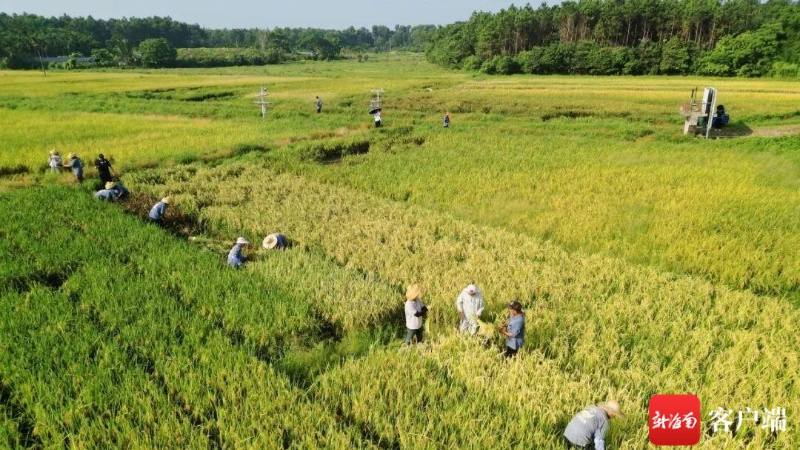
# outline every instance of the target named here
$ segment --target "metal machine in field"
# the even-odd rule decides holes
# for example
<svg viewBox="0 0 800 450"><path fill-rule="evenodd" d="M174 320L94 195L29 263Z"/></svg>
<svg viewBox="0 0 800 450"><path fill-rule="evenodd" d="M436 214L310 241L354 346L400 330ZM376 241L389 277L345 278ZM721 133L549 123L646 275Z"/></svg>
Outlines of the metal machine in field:
<svg viewBox="0 0 800 450"><path fill-rule="evenodd" d="M696 134L699 130L707 139L713 128L718 130L728 124L729 117L723 105L717 105L717 91L713 86L704 88L702 97L700 102L697 101L697 88L692 90L690 101L682 105L680 109L680 114L684 116L685 120L684 129L684 134Z"/></svg>

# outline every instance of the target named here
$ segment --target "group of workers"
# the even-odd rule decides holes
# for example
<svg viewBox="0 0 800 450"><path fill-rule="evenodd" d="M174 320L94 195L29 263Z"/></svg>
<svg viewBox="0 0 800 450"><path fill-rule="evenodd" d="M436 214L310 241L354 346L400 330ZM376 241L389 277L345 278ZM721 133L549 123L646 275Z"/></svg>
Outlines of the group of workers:
<svg viewBox="0 0 800 450"><path fill-rule="evenodd" d="M233 247L228 253L227 262L228 266L239 268L244 264L246 258L243 254L244 247L249 246L250 242L245 237L238 237ZM285 250L288 246L288 241L284 235L280 233L273 233L266 236L262 242L262 248L269 250Z"/></svg>
<svg viewBox="0 0 800 450"><path fill-rule="evenodd" d="M567 448L604 450L605 446L604 439L609 427L609 420L618 417L625 417L616 399L586 407L572 418L563 434L564 442ZM455 303L459 318L458 329L460 333L476 335L482 325L480 318L485 310L485 305L482 293L475 284L471 283L463 289L457 297ZM418 343L423 342L424 320L431 307L424 304L421 298L423 290L419 284L413 284L407 288L405 305L406 331L405 345L410 346L415 337ZM515 300L506 305L511 317L497 328L505 337L505 357L514 358L524 344L525 316L520 302ZM113 181L113 170L110 162L101 153L94 163L104 187L95 194L96 198L109 201L121 200L130 196L128 190L119 183ZM69 153L67 158L69 162L63 163L58 150L51 150L49 164L52 172L60 172L61 167L72 168L78 183L83 183L83 163L79 157L73 153ZM227 256L227 265L238 268L244 264L246 258L243 254L244 247L249 246L250 242L245 237L238 237ZM148 217L151 222L159 226L163 226L164 214L173 200L168 196L163 198L150 209ZM279 233L272 233L265 237L262 243L262 247L269 250L276 249L282 250L288 248L288 242L285 236ZM444 117L444 128L449 126L449 112ZM317 96L317 112L321 112L321 102ZM377 110L376 126L380 126L380 114Z"/></svg>
<svg viewBox="0 0 800 450"><path fill-rule="evenodd" d="M480 319L485 307L482 293L475 284L471 283L457 296L455 304L459 319L458 328L459 332L475 336L481 326ZM418 343L423 341L423 320L426 316L429 309L421 300L422 288L418 283L408 287L406 291L405 314L407 331L405 344L410 345L415 336ZM525 321L525 316L520 302L515 300L506 305L510 312L510 318L498 327L498 331L505 336L506 349L504 354L510 358L515 356L524 343Z"/></svg>
<svg viewBox="0 0 800 450"><path fill-rule="evenodd" d="M50 151L48 164L52 173L60 173L62 168L67 168L72 169L78 183L83 183L84 179L84 162L74 153L70 152L67 156L67 162L63 161L58 150L54 149ZM94 165L98 172L98 175L102 183L105 184L113 181L113 170L110 161L106 159L103 154L100 153Z"/></svg>
<svg viewBox="0 0 800 450"><path fill-rule="evenodd" d="M624 417L617 400L609 401L586 407L574 416L567 426L563 435L564 443L568 449L588 449L605 450L605 437L609 427L609 420L618 417ZM459 318L458 331L465 334L476 335L480 327L487 326L479 321L485 307L483 295L475 284L471 283L461 291L455 302ZM424 304L421 298L423 290L418 283L407 287L405 304L406 330L405 346L411 345L415 337L419 344L423 341L424 320L431 307ZM510 312L510 318L497 328L505 337L505 357L514 358L524 343L525 315L520 302L515 300L506 305Z"/></svg>

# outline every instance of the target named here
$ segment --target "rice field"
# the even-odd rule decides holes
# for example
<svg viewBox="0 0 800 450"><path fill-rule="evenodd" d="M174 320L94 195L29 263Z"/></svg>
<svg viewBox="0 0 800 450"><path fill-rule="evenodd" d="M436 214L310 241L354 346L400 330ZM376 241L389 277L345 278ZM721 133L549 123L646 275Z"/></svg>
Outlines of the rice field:
<svg viewBox="0 0 800 450"><path fill-rule="evenodd" d="M415 55L391 55L360 62L307 63L241 69L77 72L0 72L0 297L0 448L559 448L565 423L582 407L614 396L629 416L612 424L607 449L647 449L648 398L656 393L693 393L702 400L702 449L797 448L800 293L800 227L799 86L791 81L649 77L491 77L440 70ZM487 307L483 320L495 326L507 318L507 302L520 299L526 310L526 346L515 360L504 360L499 333L482 339L456 335L455 296L472 280L484 291ZM714 85L732 117L733 138L707 140L683 136L678 108L693 87ZM736 434L711 432L709 412L717 409L786 408L787 431L775 433L748 423ZM410 283L421 283L430 312L423 345L402 348L404 291ZM128 203L108 204L94 200L94 156L103 152L134 195ZM286 252L247 249L248 262L239 271L225 267L225 254L238 235L255 243L278 230L293 242ZM87 164L89 181L77 187L68 173L48 174L44 167L50 148L78 153ZM174 198L163 230L145 222L146 209L164 194ZM374 129L366 112L372 89L384 88L384 128ZM267 85L271 110L265 120L252 102L261 84ZM323 114L314 114L314 96L323 98ZM442 129L443 112L451 111L452 127Z"/></svg>

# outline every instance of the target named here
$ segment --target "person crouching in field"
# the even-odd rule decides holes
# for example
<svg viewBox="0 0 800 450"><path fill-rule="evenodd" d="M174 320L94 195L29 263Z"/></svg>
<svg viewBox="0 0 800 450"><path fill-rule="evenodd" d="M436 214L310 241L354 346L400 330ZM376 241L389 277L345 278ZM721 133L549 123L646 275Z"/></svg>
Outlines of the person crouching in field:
<svg viewBox="0 0 800 450"><path fill-rule="evenodd" d="M414 336L416 336L418 344L423 342L423 321L426 316L428 309L420 299L422 288L418 283L408 287L406 293L405 312L407 333L405 341L405 345L410 345Z"/></svg>
<svg viewBox="0 0 800 450"><path fill-rule="evenodd" d="M239 237L236 241L234 247L230 251L227 258L227 265L236 268L238 268L243 265L245 259L242 253L243 247L251 244L243 237Z"/></svg>
<svg viewBox="0 0 800 450"><path fill-rule="evenodd" d="M615 400L608 400L610 401L587 407L575 415L567 426L563 436L567 449L580 449L593 448L596 450L605 450L605 436L609 428L609 423L611 419L618 417L624 418L625 416L621 411L619 403Z"/></svg>
<svg viewBox="0 0 800 450"><path fill-rule="evenodd" d="M524 343L524 339L525 319L520 302L513 301L507 305L512 314L511 318L500 326L500 330L506 337L506 357L514 357L518 352Z"/></svg>
<svg viewBox="0 0 800 450"><path fill-rule="evenodd" d="M263 248L270 250L275 249L280 250L285 250L288 246L288 242L286 238L283 234L277 233L273 233L266 236L262 242Z"/></svg>
<svg viewBox="0 0 800 450"><path fill-rule="evenodd" d="M62 166L62 160L60 154L57 150L53 149L50 153L48 164L52 173L60 173Z"/></svg>
<svg viewBox="0 0 800 450"><path fill-rule="evenodd" d="M94 194L96 199L112 202L116 200L117 198L116 192L114 190L106 188L98 191Z"/></svg>
<svg viewBox="0 0 800 450"><path fill-rule="evenodd" d="M155 224L159 226L163 226L163 221L167 208L171 203L171 198L167 196L153 206L150 211L148 216L150 221Z"/></svg>
<svg viewBox="0 0 800 450"><path fill-rule="evenodd" d="M83 183L84 179L83 172L83 163L81 159L77 155L73 153L69 153L68 158L69 162L62 165L64 167L72 169L78 183Z"/></svg>
<svg viewBox="0 0 800 450"><path fill-rule="evenodd" d="M124 200L128 198L130 194L128 190L122 185L118 183L112 181L105 184L105 188L114 191L115 196L117 200Z"/></svg>

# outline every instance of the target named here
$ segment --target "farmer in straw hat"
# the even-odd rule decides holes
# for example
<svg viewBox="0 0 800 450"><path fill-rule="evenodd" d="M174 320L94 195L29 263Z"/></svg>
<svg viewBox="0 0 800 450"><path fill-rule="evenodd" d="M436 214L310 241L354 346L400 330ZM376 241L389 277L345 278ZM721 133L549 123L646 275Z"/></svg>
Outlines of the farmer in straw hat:
<svg viewBox="0 0 800 450"><path fill-rule="evenodd" d="M406 289L406 299L404 308L405 312L407 333L405 341L405 345L410 345L413 337L416 336L418 344L423 342L423 320L428 312L428 308L424 304L420 298L422 291L420 284L413 284Z"/></svg>
<svg viewBox="0 0 800 450"><path fill-rule="evenodd" d="M508 307L511 311L511 318L500 326L500 330L506 337L506 357L514 357L517 353L524 343L525 317L520 302L515 300L508 304Z"/></svg>
<svg viewBox="0 0 800 450"><path fill-rule="evenodd" d="M242 253L243 247L251 244L243 237L238 237L233 248L229 252L227 260L228 266L239 268L243 264L245 259Z"/></svg>
<svg viewBox="0 0 800 450"><path fill-rule="evenodd" d="M106 201L112 202L116 200L116 192L111 189L108 188L97 191L95 194L95 198Z"/></svg>
<svg viewBox="0 0 800 450"><path fill-rule="evenodd" d="M72 169L78 183L83 183L84 179L83 174L83 163L81 159L77 155L73 153L69 153L67 158L70 162L63 164L63 167L70 168Z"/></svg>
<svg viewBox="0 0 800 450"><path fill-rule="evenodd" d="M288 242L286 238L283 234L277 233L273 233L266 236L262 242L262 246L266 249L275 249L282 250L288 247Z"/></svg>
<svg viewBox="0 0 800 450"><path fill-rule="evenodd" d="M605 446L605 436L608 430L610 420L617 417L625 418L621 410L619 402L615 400L608 400L610 401L587 407L575 415L567 426L563 436L564 437L567 448L593 448L597 450L604 450Z"/></svg>
<svg viewBox="0 0 800 450"><path fill-rule="evenodd" d="M114 191L115 195L118 200L123 200L129 197L129 192L124 186L119 183L112 181L105 183L105 189Z"/></svg>
<svg viewBox="0 0 800 450"><path fill-rule="evenodd" d="M468 332L472 335L476 334L479 326L477 320L481 316L484 309L484 303L482 293L474 284L469 284L459 295L456 301L456 305L459 315L460 320L459 327L459 331L463 333Z"/></svg>
<svg viewBox="0 0 800 450"><path fill-rule="evenodd" d="M159 226L163 226L163 218L166 212L167 206L172 203L171 197L167 196L153 206L150 211L148 216L151 222L156 224Z"/></svg>

